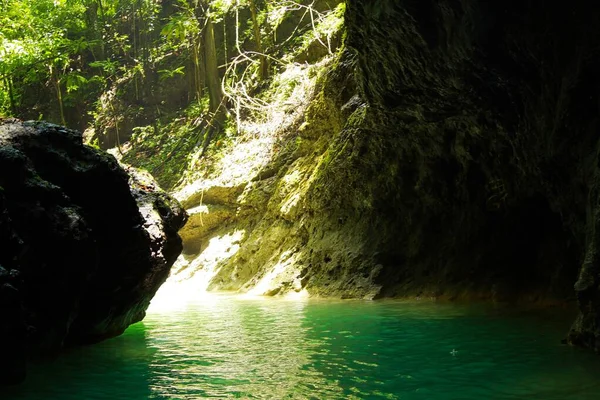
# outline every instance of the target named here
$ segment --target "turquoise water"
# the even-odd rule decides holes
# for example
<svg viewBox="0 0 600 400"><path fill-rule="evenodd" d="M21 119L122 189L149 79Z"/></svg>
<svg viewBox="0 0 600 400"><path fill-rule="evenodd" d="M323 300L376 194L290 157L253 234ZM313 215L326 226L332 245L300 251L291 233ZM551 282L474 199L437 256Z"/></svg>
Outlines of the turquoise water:
<svg viewBox="0 0 600 400"><path fill-rule="evenodd" d="M0 389L0 399L80 400L91 399L193 399L216 398L283 399L478 399L541 399L545 400L600 399L600 357L559 343L568 326L569 320L555 311L543 315L482 307L469 307L428 302L366 301L338 301L253 299L216 295L189 304L155 310L142 322L131 327L123 336L89 347L72 349L54 362L34 366L26 384L18 388Z"/></svg>

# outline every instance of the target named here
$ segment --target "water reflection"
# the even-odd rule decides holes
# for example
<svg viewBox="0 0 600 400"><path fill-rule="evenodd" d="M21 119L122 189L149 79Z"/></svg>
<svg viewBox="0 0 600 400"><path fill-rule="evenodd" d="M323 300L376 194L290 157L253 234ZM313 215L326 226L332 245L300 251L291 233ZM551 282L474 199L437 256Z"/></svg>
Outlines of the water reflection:
<svg viewBox="0 0 600 400"><path fill-rule="evenodd" d="M51 400L67 400L71 399L90 400L116 400L149 399L153 397L150 389L151 375L148 359L153 357L153 349L146 347L144 330L134 327L121 337L91 346L72 348L56 359L40 362L30 365L27 381L20 386L0 389L0 398L4 400L20 399Z"/></svg>
<svg viewBox="0 0 600 400"><path fill-rule="evenodd" d="M185 309L166 314L152 313L144 323L148 345L155 349L151 390L159 398L182 399L194 396L201 398L219 398L231 396L246 398L309 398L318 394L307 391L307 387L323 392L340 392L332 382L328 382L321 371L302 372L310 361L309 357L319 346L318 341L312 341L307 338L304 325L306 302L241 298L225 300L221 297L214 297L213 301L190 305Z"/></svg>
<svg viewBox="0 0 600 400"><path fill-rule="evenodd" d="M470 306L442 305L431 303L300 300L296 301L204 295L189 303L172 302L149 313L145 321L130 328L125 335L94 346L74 349L53 362L34 366L26 385L12 389L0 389L0 399L88 400L105 399L184 399L233 398L264 399L355 399L462 400L499 399L596 400L600 398L600 360L595 354L559 345L559 339L568 327L569 316L564 320L538 314L520 314Z"/></svg>

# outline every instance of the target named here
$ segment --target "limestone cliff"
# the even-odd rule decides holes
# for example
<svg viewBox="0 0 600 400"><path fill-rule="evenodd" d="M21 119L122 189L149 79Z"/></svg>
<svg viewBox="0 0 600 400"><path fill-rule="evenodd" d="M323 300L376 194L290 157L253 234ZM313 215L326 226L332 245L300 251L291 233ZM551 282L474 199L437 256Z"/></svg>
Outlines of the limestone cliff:
<svg viewBox="0 0 600 400"><path fill-rule="evenodd" d="M599 348L600 269L597 248L598 168L600 100L597 75L600 65L600 4L578 1L565 5L529 0L492 3L475 0L371 1L347 1L345 49L320 80L307 110L279 141L281 150L257 175L242 184L243 192L231 201L206 201L204 215L219 202L224 217L196 241L197 247L188 249L190 258L208 246L210 238L235 231L244 232L232 252L215 266L210 288L277 294L306 289L311 295L352 297L417 296L533 301L578 300L581 313L568 339L573 343ZM200 199L183 190L178 196L191 207L202 205Z"/></svg>

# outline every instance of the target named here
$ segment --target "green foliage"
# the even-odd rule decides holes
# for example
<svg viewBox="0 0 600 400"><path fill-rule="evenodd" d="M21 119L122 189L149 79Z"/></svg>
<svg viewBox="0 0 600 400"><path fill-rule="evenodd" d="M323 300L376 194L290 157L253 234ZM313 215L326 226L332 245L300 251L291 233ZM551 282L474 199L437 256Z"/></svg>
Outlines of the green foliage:
<svg viewBox="0 0 600 400"><path fill-rule="evenodd" d="M63 106L83 104L90 108L113 77L120 73L126 73L150 62L150 38L156 27L161 4L152 0L3 0L0 4L0 113L27 117L27 112L33 106L47 109L51 104L31 104L38 99L25 98L27 92L49 92L47 97L54 97L52 104L60 106L60 114L63 119ZM52 115L58 115L56 110L50 110Z"/></svg>
<svg viewBox="0 0 600 400"><path fill-rule="evenodd" d="M187 0L167 1L145 0L0 0L0 115L33 119L42 117L58 123L64 122L82 130L91 124L99 135L122 137L131 141L125 160L150 171L166 186L174 185L190 161L188 156L202 146L210 130L215 142L240 133L240 119L267 114L265 110L283 112L292 106L282 104L305 95L306 80L294 57L318 39L327 45L327 39L340 27L343 4L334 10L315 12L312 1L304 0ZM278 43L275 34L277 27L291 15L304 15L309 10L314 22L308 26L304 18L287 43ZM209 20L215 26L217 73L207 73L205 28ZM215 100L211 111L207 95L208 87L214 92L221 79L226 93ZM92 143L96 146L108 146L97 136ZM252 9L255 18L247 18ZM295 54L286 59L285 53Z"/></svg>
<svg viewBox="0 0 600 400"><path fill-rule="evenodd" d="M157 49L166 52L188 48L195 44L197 36L200 35L201 27L194 13L194 9L190 8L186 3L182 3L180 11L174 14L165 24L161 30L161 34L165 40Z"/></svg>
<svg viewBox="0 0 600 400"><path fill-rule="evenodd" d="M80 87L84 86L88 83L88 79L84 76L77 72L72 72L66 75L65 83L66 85L67 93L76 92Z"/></svg>
<svg viewBox="0 0 600 400"><path fill-rule="evenodd" d="M117 71L120 64L118 61L105 60L102 60L98 61L94 61L89 63L89 66L95 68L99 68L104 74L108 76L112 76L116 74Z"/></svg>
<svg viewBox="0 0 600 400"><path fill-rule="evenodd" d="M176 185L187 166L192 153L201 145L205 131L201 122L208 109L208 99L204 98L201 102L193 103L185 109L170 118L165 118L165 122L158 121L153 125L136 127L130 142L131 148L125 155L123 160L127 163L146 170L155 176L161 186L168 189Z"/></svg>
<svg viewBox="0 0 600 400"><path fill-rule="evenodd" d="M213 14L213 17L217 20L221 19L225 15L233 9L236 4L236 0L213 0L210 4L210 9ZM245 1L240 1L238 0L237 3L245 3Z"/></svg>
<svg viewBox="0 0 600 400"><path fill-rule="evenodd" d="M21 100L23 86L40 83L51 80L60 81L65 74L74 68L74 54L80 54L88 49L88 44L82 36L85 25L81 17L86 6L82 3L68 4L64 1L44 0L31 1L13 0L4 0L0 5L0 93L0 110L8 114L14 113Z"/></svg>
<svg viewBox="0 0 600 400"><path fill-rule="evenodd" d="M160 76L159 78L161 81L167 79L172 78L178 75L185 75L185 66L181 66L174 69L168 70L167 69L159 70L158 72Z"/></svg>
<svg viewBox="0 0 600 400"><path fill-rule="evenodd" d="M320 15L319 23L315 25L311 35L305 35L305 43L315 39L325 41L324 45L330 40L332 36L341 30L343 26L346 7L345 3L340 3L334 10Z"/></svg>

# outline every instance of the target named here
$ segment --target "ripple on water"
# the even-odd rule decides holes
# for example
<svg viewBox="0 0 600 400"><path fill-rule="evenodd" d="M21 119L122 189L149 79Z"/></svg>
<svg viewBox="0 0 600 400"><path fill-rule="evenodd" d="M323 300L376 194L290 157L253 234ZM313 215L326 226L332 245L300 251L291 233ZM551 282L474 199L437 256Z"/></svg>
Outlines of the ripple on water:
<svg viewBox="0 0 600 400"><path fill-rule="evenodd" d="M530 314L502 313L482 308L430 303L385 301L381 302L251 299L220 295L196 302L150 313L144 321L130 328L123 336L89 347L73 349L54 362L34 366L26 385L0 391L1 399L78 399L192 399L215 398L282 399L493 399L596 400L600 398L600 385L596 382L600 372L600 359L584 351L559 345L558 341L568 327L568 320Z"/></svg>

